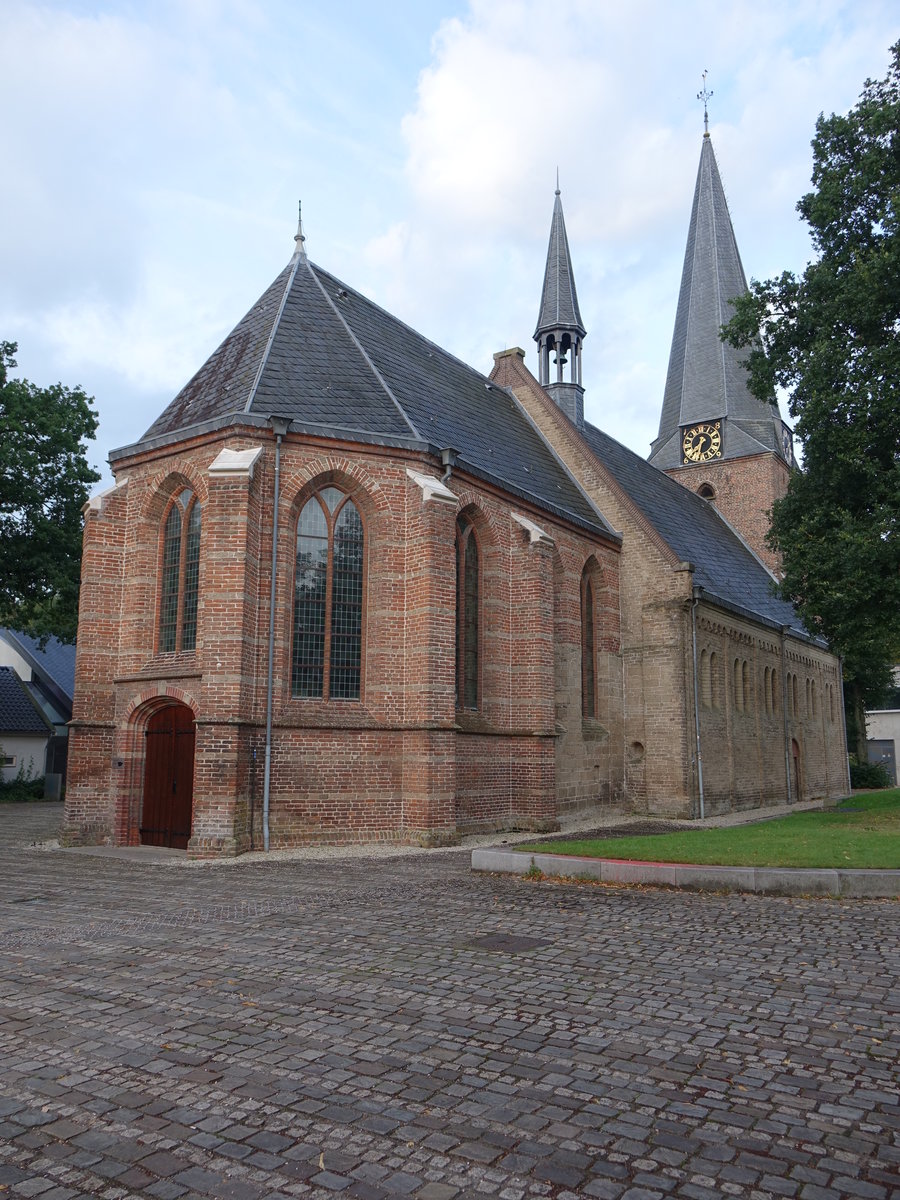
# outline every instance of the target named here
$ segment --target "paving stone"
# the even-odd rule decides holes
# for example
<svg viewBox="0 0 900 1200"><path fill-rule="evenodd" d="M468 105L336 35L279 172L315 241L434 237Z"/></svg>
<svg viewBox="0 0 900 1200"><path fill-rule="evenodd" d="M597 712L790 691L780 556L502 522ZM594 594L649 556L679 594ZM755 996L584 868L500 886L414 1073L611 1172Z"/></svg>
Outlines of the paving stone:
<svg viewBox="0 0 900 1200"><path fill-rule="evenodd" d="M0 1185L49 1200L86 1196L125 1200L138 1193L161 1200L295 1200L341 1194L365 1200L491 1196L493 1200L720 1199L725 1196L797 1200L890 1200L900 1166L896 1026L897 935L880 900L831 901L573 887L471 875L465 853L249 864L196 869L27 851L0 805L0 903L8 880L53 897L52 906L0 906L0 993L16 998L16 1019L0 1025ZM461 950L476 938L495 934L543 939L541 955Z"/></svg>
<svg viewBox="0 0 900 1200"><path fill-rule="evenodd" d="M330 1172L322 1171L312 1177L311 1182L317 1186L321 1187L333 1192L341 1192L350 1186L352 1182L348 1177L340 1176Z"/></svg>
<svg viewBox="0 0 900 1200"><path fill-rule="evenodd" d="M361 1180L357 1180L352 1182L346 1192L340 1194L353 1197L357 1200L387 1200L389 1194L385 1189L373 1184Z"/></svg>

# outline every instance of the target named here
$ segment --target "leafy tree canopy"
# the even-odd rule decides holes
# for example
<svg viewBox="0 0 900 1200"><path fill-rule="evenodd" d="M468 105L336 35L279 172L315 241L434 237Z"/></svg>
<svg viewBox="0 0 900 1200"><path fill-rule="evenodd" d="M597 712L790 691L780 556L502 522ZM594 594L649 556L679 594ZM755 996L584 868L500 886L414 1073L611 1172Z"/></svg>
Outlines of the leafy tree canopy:
<svg viewBox="0 0 900 1200"><path fill-rule="evenodd" d="M0 580L0 623L42 638L52 634L72 642L76 632L83 507L91 485L101 477L86 461L86 440L93 437L98 423L91 399L79 388L68 388L58 384L43 389L25 380L9 379L9 369L15 367L16 343L0 341Z"/></svg>
<svg viewBox="0 0 900 1200"><path fill-rule="evenodd" d="M863 703L878 704L888 684L891 662L900 661L900 227L900 42L896 43L885 80L868 80L857 105L846 115L819 116L813 143L813 188L796 206L810 229L816 257L799 278L791 273L751 285L750 293L735 302L736 313L722 333L732 345L749 348L750 386L756 395L769 401L776 387L786 388L805 467L792 475L786 497L774 505L770 544L783 555L783 594L797 605L810 629L823 634L844 658L845 678L859 716ZM856 744L864 750L864 731Z"/></svg>

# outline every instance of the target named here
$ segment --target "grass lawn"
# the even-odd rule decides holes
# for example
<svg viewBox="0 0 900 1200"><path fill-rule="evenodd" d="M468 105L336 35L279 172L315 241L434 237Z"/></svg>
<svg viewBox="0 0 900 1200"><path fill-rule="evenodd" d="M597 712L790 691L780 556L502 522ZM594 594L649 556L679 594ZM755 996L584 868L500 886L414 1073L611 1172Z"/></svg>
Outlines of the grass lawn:
<svg viewBox="0 0 900 1200"><path fill-rule="evenodd" d="M679 863L787 867L900 868L900 788L852 796L832 810L799 812L782 818L729 828L708 828L645 836L532 843L516 848L524 851L593 857Z"/></svg>

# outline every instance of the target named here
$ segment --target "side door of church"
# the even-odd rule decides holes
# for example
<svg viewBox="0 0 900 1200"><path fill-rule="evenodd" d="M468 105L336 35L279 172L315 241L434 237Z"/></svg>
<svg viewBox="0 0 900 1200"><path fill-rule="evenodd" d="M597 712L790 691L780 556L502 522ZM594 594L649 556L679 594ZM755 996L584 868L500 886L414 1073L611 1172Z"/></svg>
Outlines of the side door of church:
<svg viewBox="0 0 900 1200"><path fill-rule="evenodd" d="M142 844L186 849L191 832L195 732L192 712L186 705L168 705L152 715L146 727L146 753L142 813L140 836Z"/></svg>

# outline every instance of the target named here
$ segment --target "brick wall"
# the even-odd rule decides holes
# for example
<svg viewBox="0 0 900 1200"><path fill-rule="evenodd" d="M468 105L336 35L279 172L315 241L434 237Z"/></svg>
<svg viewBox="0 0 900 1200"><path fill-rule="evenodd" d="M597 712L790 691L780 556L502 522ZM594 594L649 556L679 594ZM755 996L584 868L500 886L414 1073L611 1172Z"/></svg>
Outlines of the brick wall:
<svg viewBox="0 0 900 1200"><path fill-rule="evenodd" d="M441 843L467 828L554 827L560 803L590 806L622 799L621 739L609 735L621 722L618 547L614 540L593 536L459 472L449 481L453 494L432 495L407 475L408 467L439 481L440 467L425 456L288 436L282 447L273 675L273 719L269 831L273 847L312 841L402 839ZM196 730L191 853L200 856L238 853L262 841L274 439L268 431L247 428L188 440L176 446L137 454L119 465L119 486L86 513L83 589L69 796L63 836L70 842L138 842L144 781L144 733L149 716L162 705L181 702L192 711ZM298 699L291 696L292 610L297 519L309 495L328 484L350 494L361 515L365 535L362 687L359 701ZM196 650L158 652L162 522L169 503L187 487L201 505L202 524ZM456 520L464 511L478 536L481 590L478 712L460 712L456 703ZM582 729L580 584L588 560L597 574L598 678L603 707L593 729ZM215 473L208 469L224 447L235 451L263 447L251 473ZM573 715L560 729L559 712Z"/></svg>
<svg viewBox="0 0 900 1200"><path fill-rule="evenodd" d="M775 575L781 574L780 556L767 547L765 539L769 529L772 504L786 494L790 472L783 460L773 453L766 453L698 465L689 465L670 469L666 473L690 490L698 494L703 487L711 487L714 493L713 504Z"/></svg>
<svg viewBox="0 0 900 1200"><path fill-rule="evenodd" d="M594 455L575 427L555 405L524 366L524 352L516 348L495 356L494 380L511 390L613 527L623 532L619 579L621 618L622 701L610 704L609 736L612 746L607 761L620 772L610 786L632 811L671 817L698 816L700 795L694 698L692 607L693 574L688 564L681 563ZM797 799L797 789L787 777L798 769L800 799L847 794L848 783L838 660L826 651L789 637L783 647L780 632L701 603L696 609L698 656L716 654L718 678L717 702L699 705L705 815ZM748 516L740 533L762 556L761 535L766 523L758 498L783 494L788 472L774 455L760 455L741 464L719 464L715 484L732 486L732 523L737 527L743 509ZM786 673L799 676L800 704L785 726L783 707L767 714L762 691L768 669L783 679ZM586 755L577 767L561 766L557 774L563 803L568 775L589 769ZM695 487L712 478L708 466L688 469ZM741 663L741 705L734 703L734 661ZM747 662L747 703L743 695L743 663ZM810 704L806 704L807 679L810 687ZM813 706L813 682L819 703Z"/></svg>

